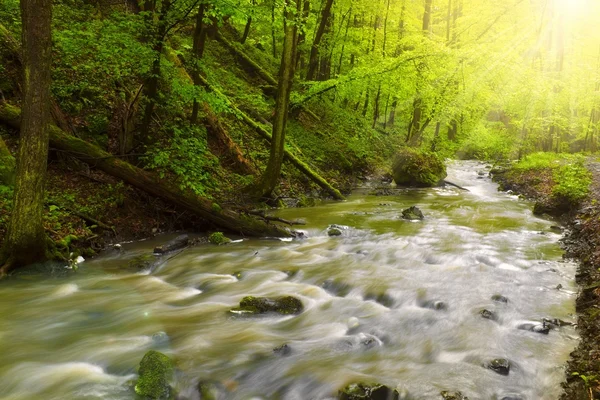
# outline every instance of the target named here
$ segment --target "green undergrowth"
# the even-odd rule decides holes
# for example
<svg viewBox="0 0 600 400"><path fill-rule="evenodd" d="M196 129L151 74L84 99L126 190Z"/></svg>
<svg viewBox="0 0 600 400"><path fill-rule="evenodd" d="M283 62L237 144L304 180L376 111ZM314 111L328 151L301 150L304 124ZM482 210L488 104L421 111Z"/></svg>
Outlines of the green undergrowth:
<svg viewBox="0 0 600 400"><path fill-rule="evenodd" d="M551 190L552 196L559 199L565 199L570 202L575 203L582 201L588 195L591 182L591 175L585 166L585 157L582 155L547 153L535 153L525 157L513 166L513 170L521 172L547 170L551 170L553 180Z"/></svg>

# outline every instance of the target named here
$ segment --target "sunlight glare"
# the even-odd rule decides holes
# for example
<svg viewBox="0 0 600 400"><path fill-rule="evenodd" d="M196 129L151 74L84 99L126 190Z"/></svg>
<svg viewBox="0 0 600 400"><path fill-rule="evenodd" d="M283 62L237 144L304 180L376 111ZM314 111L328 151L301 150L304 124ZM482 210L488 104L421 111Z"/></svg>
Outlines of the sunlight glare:
<svg viewBox="0 0 600 400"><path fill-rule="evenodd" d="M566 14L570 16L575 16L580 15L585 12L586 7L588 0L555 0L556 9L561 13Z"/></svg>

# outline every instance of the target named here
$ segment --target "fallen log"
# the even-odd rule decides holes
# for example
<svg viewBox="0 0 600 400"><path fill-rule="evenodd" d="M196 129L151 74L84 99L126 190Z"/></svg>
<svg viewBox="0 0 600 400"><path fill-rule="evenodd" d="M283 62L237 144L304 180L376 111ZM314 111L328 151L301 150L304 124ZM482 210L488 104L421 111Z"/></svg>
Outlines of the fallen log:
<svg viewBox="0 0 600 400"><path fill-rule="evenodd" d="M76 158L154 196L161 198L172 204L177 205L226 230L249 236L268 236L289 237L293 235L287 230L274 224L269 224L245 214L239 214L228 209L223 209L219 205L188 190L180 188L170 181L160 180L150 172L145 171L117 158L94 145L67 134L59 128L53 125L50 128L50 147L66 152ZM16 129L20 129L20 109L7 103L0 103L0 121Z"/></svg>
<svg viewBox="0 0 600 400"><path fill-rule="evenodd" d="M321 176L310 168L309 166L294 155L288 150L284 148L284 158L288 161L301 172L307 176L311 180L330 194L335 200L345 200L345 197L335 188L331 185ZM200 80L205 87L222 98L227 101L229 105L242 120L249 126L260 136L265 140L270 143L272 139L271 133L261 125L252 119L230 102L228 98L210 84L204 77L200 76Z"/></svg>
<svg viewBox="0 0 600 400"><path fill-rule="evenodd" d="M172 240L162 245L155 247L153 251L155 255L156 254L163 254L175 251L175 250L179 250L188 246L190 242L189 236L184 234L179 236Z"/></svg>
<svg viewBox="0 0 600 400"><path fill-rule="evenodd" d="M345 200L343 195L316 172L286 149L284 149L284 158L288 161L311 180L330 194L335 200ZM252 119L245 113L235 106L226 95L222 94L219 90L210 84L203 75L198 75L199 81L205 88L214 93L226 101L229 106L234 110L236 114L260 136L270 144L272 137L270 132ZM169 60L179 67L178 70L182 78L192 82L191 78L174 53L172 49L165 46L165 54ZM216 116L212 116L212 120L217 120Z"/></svg>

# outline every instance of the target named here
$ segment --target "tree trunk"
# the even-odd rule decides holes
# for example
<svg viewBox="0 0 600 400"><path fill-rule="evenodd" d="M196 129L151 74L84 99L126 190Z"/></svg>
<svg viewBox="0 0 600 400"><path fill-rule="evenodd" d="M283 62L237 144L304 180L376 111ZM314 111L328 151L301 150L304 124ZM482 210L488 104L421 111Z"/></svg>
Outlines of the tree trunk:
<svg viewBox="0 0 600 400"><path fill-rule="evenodd" d="M294 4L293 0L288 0L286 3L286 8L284 16L284 40L279 74L275 113L273 124L273 128L269 161L259 183L257 192L263 197L270 197L278 182L280 176L284 155L285 136L288 118L289 104L295 70L295 62L297 35L298 30L296 24L292 23L292 12L287 8Z"/></svg>
<svg viewBox="0 0 600 400"><path fill-rule="evenodd" d="M303 45L306 41L306 29L301 29L298 35L297 46L296 44L297 51L296 68L300 67L304 69L304 54ZM304 0L303 3L302 17L301 22L302 26L306 26L310 13L310 0Z"/></svg>
<svg viewBox="0 0 600 400"><path fill-rule="evenodd" d="M273 58L277 58L276 38L275 29L275 16L276 4L276 0L272 0L271 15L271 30L272 48L272 52Z"/></svg>
<svg viewBox="0 0 600 400"><path fill-rule="evenodd" d="M23 76L24 91L22 125L17 162L17 171L13 207L7 233L0 256L0 276L5 274L11 269L47 259L47 251L46 238L42 222L44 198L44 186L47 164L49 133L49 125L51 121L50 104L51 63L52 47L51 33L52 5L51 0L21 0L21 8L24 78Z"/></svg>
<svg viewBox="0 0 600 400"><path fill-rule="evenodd" d="M395 123L395 118L398 101L397 97L396 99L395 97L392 103L388 121L386 126L393 127Z"/></svg>
<svg viewBox="0 0 600 400"><path fill-rule="evenodd" d="M115 157L96 146L67 134L55 126L50 126L50 143L52 147L65 152L139 189L185 209L225 230L249 236L279 236L286 237L290 236L290 232L275 225L266 223L255 218L226 209L222 209L219 205L210 200L198 196L189 190L180 188L176 183L159 179L151 173L143 170ZM18 129L20 125L20 109L6 104L0 104L0 121Z"/></svg>
<svg viewBox="0 0 600 400"><path fill-rule="evenodd" d="M376 126L377 120L379 116L380 97L381 95L381 83L378 87L377 95L376 96L374 106L373 123L372 127L375 128Z"/></svg>
<svg viewBox="0 0 600 400"><path fill-rule="evenodd" d="M164 42L168 27L167 15L171 7L171 0L163 0L155 32L153 39L154 43L152 47L154 54L154 58L151 70L150 75L146 82L146 104L141 129L141 139L148 142L151 123L155 105L158 100L158 88L161 72L161 56L164 46Z"/></svg>
<svg viewBox="0 0 600 400"><path fill-rule="evenodd" d="M194 85L199 87L200 83L199 77L200 73L199 63L203 56L207 35L207 30L204 21L206 10L208 6L204 3L201 3L198 10L195 29L193 37L193 41L191 75ZM197 123L199 108L199 104L198 99L194 98L192 113L189 121L193 124Z"/></svg>
<svg viewBox="0 0 600 400"><path fill-rule="evenodd" d="M423 23L422 30L425 32L429 32L431 27L431 20L432 4L433 0L425 0L425 10L423 19Z"/></svg>
<svg viewBox="0 0 600 400"><path fill-rule="evenodd" d="M333 0L327 0L321 14L321 18L311 49L307 75L305 80L310 81L314 79L317 69L318 65L319 47L329 21L331 14L331 9L333 4Z"/></svg>

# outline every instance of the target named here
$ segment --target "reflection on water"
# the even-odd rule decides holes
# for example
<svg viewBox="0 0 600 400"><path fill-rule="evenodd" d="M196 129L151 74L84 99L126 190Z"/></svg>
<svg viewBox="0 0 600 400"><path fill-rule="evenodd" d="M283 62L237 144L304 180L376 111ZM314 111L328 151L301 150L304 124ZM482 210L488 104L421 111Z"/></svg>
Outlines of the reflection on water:
<svg viewBox="0 0 600 400"><path fill-rule="evenodd" d="M403 191L381 198L360 190L343 203L331 203L308 209L280 210L279 217L305 219L308 239L289 242L252 239L226 246L200 245L159 261L152 271L137 272L126 268L130 259L148 252L165 237L124 245L121 252L113 251L81 265L77 273L53 279L26 276L1 283L0 314L4 322L0 326L0 399L132 399L137 366L146 350L155 348L175 358L178 369L176 385L183 398L198 399L197 382L207 380L219 383L224 399L325 399L334 397L337 389L352 381L376 381L404 389L415 399L440 399L440 390L459 390L473 399L500 399L511 394L530 399L557 399L564 373L562 366L576 343L574 328L564 326L545 335L519 328L526 324L540 324L544 317L573 321L575 289L573 281L575 265L561 261L558 236L550 231L552 222L533 217L528 203L498 191L488 178L477 179L486 166L470 162L452 164L449 180L469 189L469 193L454 188ZM247 318L233 318L227 311L247 295L268 296L293 295L301 299L306 309L299 316ZM504 377L482 366L497 357L511 360L510 374ZM427 217L423 222L402 221L401 210L417 204ZM342 236L329 238L325 232L329 224L345 225ZM481 318L483 308L493 313L496 320ZM508 303L491 300L496 293L507 297ZM287 343L286 353L272 350Z"/></svg>

